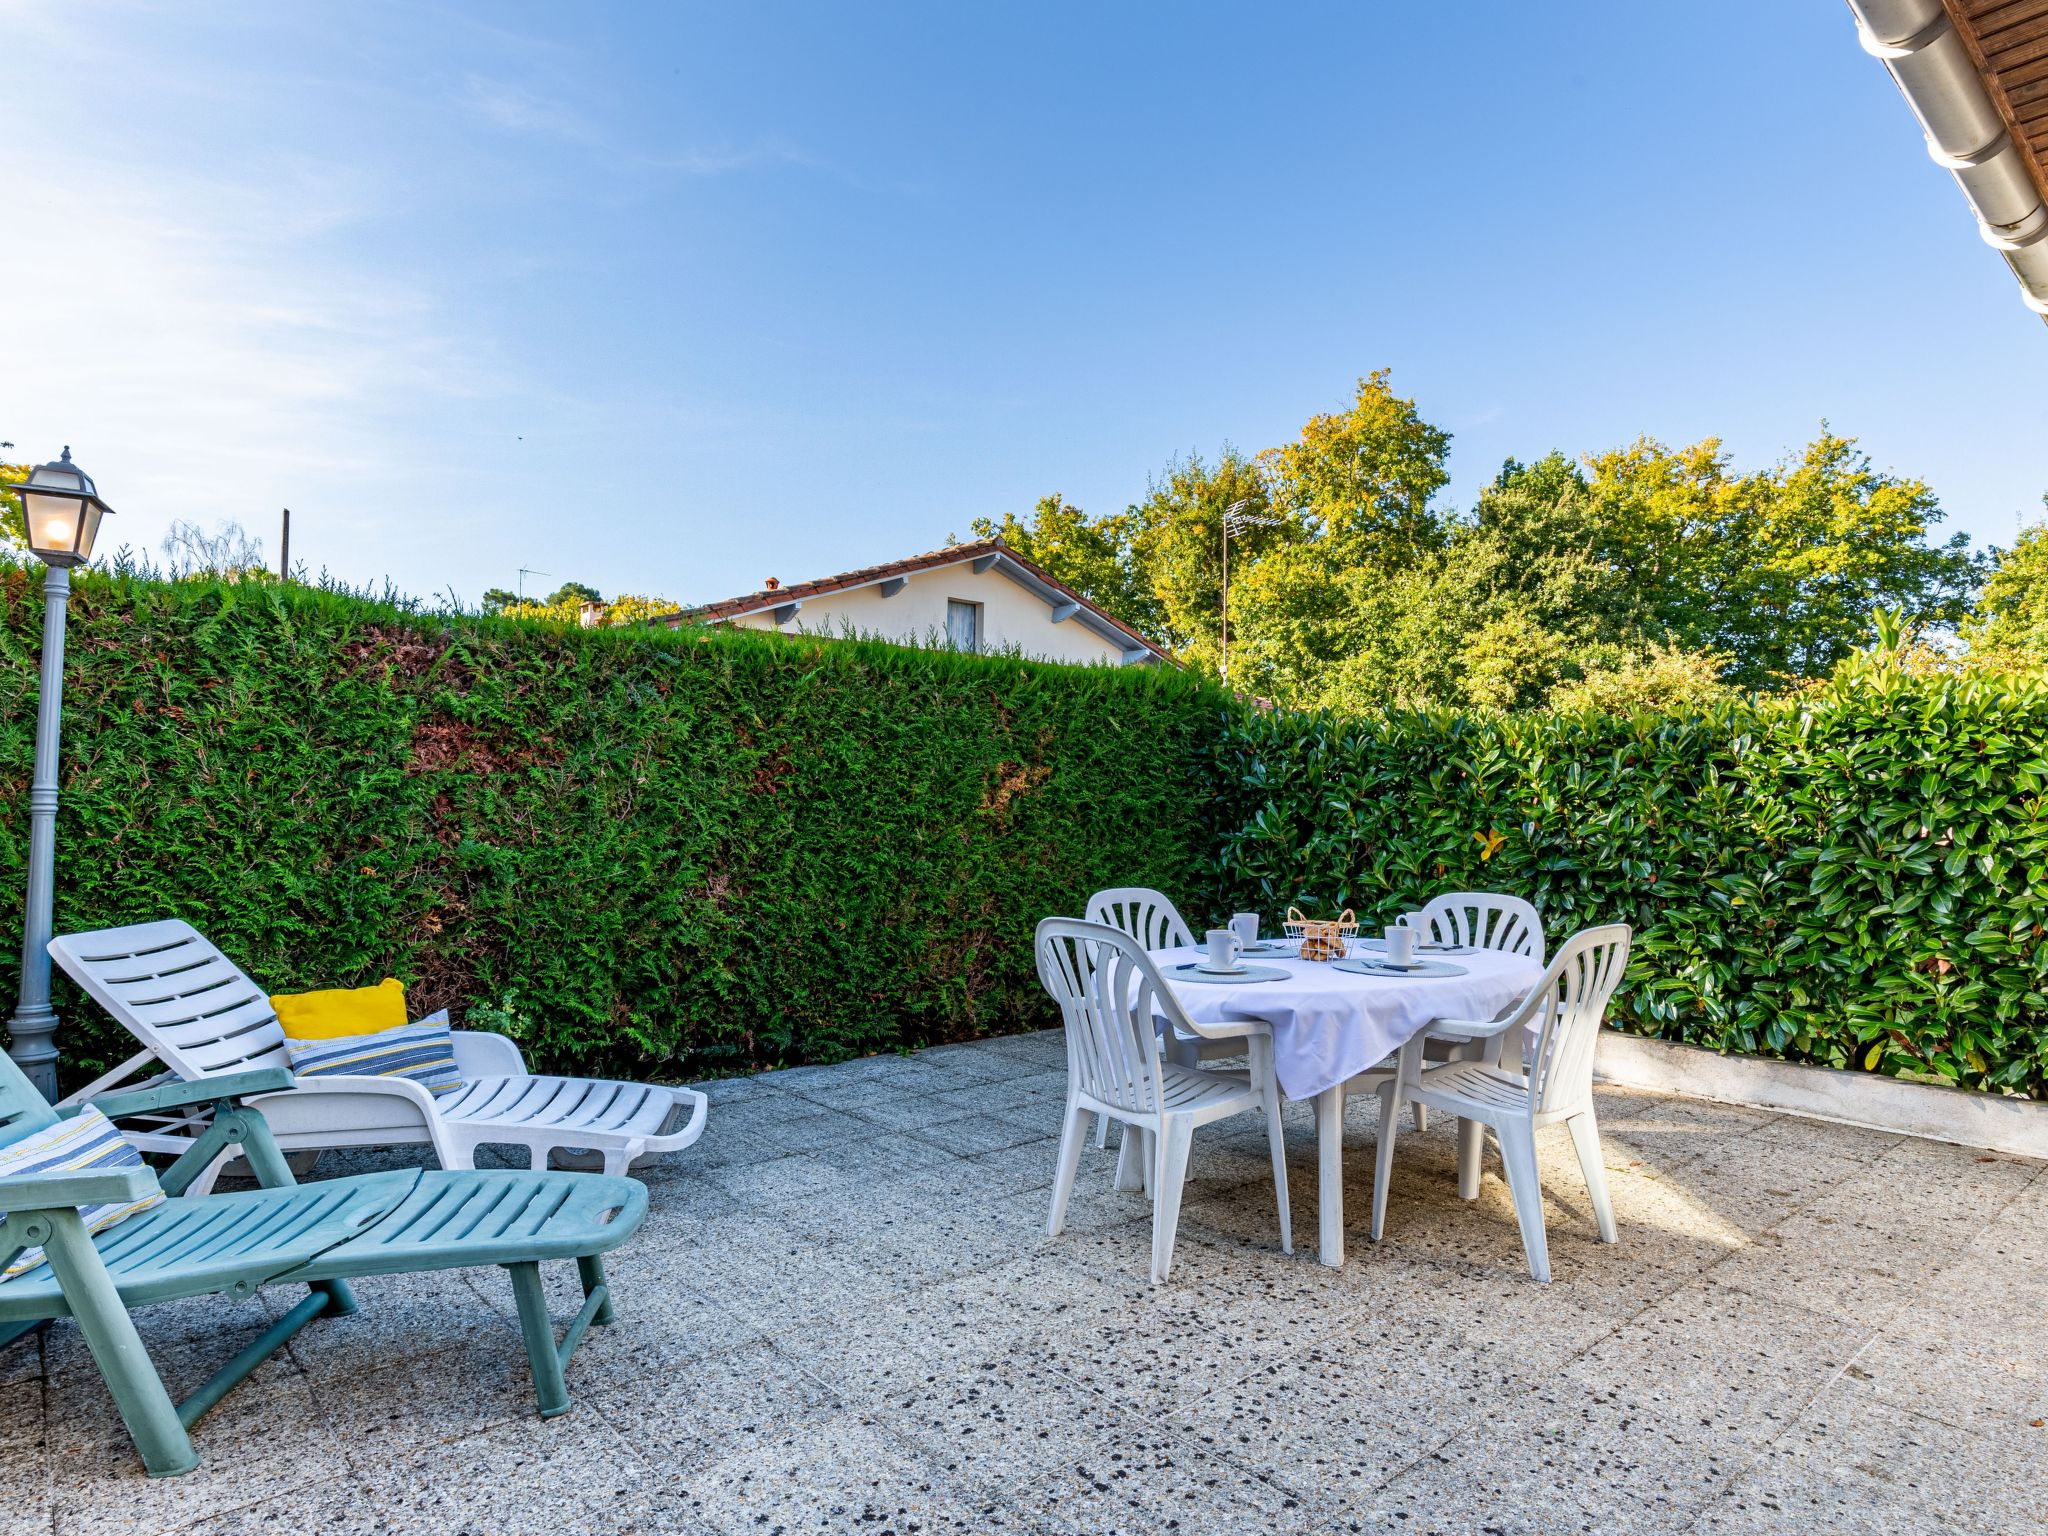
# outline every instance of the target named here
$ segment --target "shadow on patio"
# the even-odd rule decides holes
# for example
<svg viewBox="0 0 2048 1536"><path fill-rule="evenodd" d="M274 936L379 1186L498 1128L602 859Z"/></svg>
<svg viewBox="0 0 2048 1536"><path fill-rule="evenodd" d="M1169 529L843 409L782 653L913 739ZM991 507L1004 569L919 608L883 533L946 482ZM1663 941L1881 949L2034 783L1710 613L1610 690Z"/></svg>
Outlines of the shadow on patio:
<svg viewBox="0 0 2048 1536"><path fill-rule="evenodd" d="M1147 1204L1110 1188L1114 1152L1088 1150L1064 1236L1043 1232L1066 1080L1056 1031L720 1083L703 1142L647 1172L654 1205L644 1230L612 1259L619 1320L593 1332L571 1369L574 1413L535 1419L508 1286L498 1270L359 1283L362 1314L317 1324L198 1426L199 1472L149 1483L71 1324L0 1354L0 1473L11 1492L7 1531L952 1532L2040 1530L2039 1472L2048 1437L2048 1183L2039 1163L1676 1098L1603 1090L1597 1099L1622 1240L1601 1247L1563 1131L1544 1145L1554 1284L1531 1283L1496 1162L1475 1206L1457 1201L1451 1125L1403 1137L1384 1243L1364 1241L1375 1105L1357 1100L1347 1132L1349 1264L1336 1272L1314 1262L1314 1141L1305 1109L1289 1110L1297 1255L1278 1251L1262 1125L1251 1115L1198 1136L1172 1283L1150 1288ZM138 1322L174 1394L192 1387L289 1302L281 1296L146 1308ZM322 1172L393 1164L331 1155Z"/></svg>

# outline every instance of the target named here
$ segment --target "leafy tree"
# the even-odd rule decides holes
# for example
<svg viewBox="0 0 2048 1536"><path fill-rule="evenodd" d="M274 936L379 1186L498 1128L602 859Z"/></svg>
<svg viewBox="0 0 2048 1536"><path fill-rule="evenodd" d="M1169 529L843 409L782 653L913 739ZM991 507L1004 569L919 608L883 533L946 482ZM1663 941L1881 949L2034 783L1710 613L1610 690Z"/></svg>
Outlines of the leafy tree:
<svg viewBox="0 0 2048 1536"><path fill-rule="evenodd" d="M519 603L520 599L516 593L505 589L491 588L482 593L481 606L485 614L497 614Z"/></svg>
<svg viewBox="0 0 2048 1536"><path fill-rule="evenodd" d="M601 594L597 589L581 582L566 581L544 600L548 605L577 604L587 601L602 601Z"/></svg>
<svg viewBox="0 0 2048 1536"><path fill-rule="evenodd" d="M1313 416L1295 442L1260 454L1260 461L1270 479L1272 504L1289 509L1312 541L1325 551L1325 567L1411 558L1443 546L1447 528L1431 502L1448 481L1449 433L1422 420L1412 401L1394 395L1386 369L1358 381L1353 403L1342 412Z"/></svg>
<svg viewBox="0 0 2048 1536"><path fill-rule="evenodd" d="M1722 650L1733 656L1730 681L1747 687L1825 675L1856 648L1873 608L1897 608L1912 625L1952 623L1962 618L1979 570L1961 533L1936 547L1926 537L1944 515L1927 485L1878 472L1853 441L1825 427L1797 458L1751 475L1736 475L1716 438L1674 452L1649 438L1587 460L1597 525L1595 552L1632 577L1632 618L1648 633L1691 649Z"/></svg>
<svg viewBox="0 0 2048 1536"><path fill-rule="evenodd" d="M25 464L0 463L0 551L18 551L27 549L24 510L18 495L12 488L26 481L34 466Z"/></svg>
<svg viewBox="0 0 2048 1536"><path fill-rule="evenodd" d="M1001 537L1004 543L1109 613L1144 633L1164 632L1158 599L1142 582L1126 538L1125 519L1114 516L1097 521L1056 492L1038 500L1027 522L1008 512L998 521L980 517L971 526L976 538Z"/></svg>
<svg viewBox="0 0 2048 1536"><path fill-rule="evenodd" d="M1587 711L1615 714L1693 710L1742 696L1742 691L1723 680L1734 659L1727 652L1685 651L1675 646L1657 644L1642 654L1627 655L1589 667L1581 678L1557 684L1549 693L1549 708L1562 712Z"/></svg>
<svg viewBox="0 0 2048 1536"><path fill-rule="evenodd" d="M2002 667L2048 664L2048 524L2023 531L2012 549L1994 551L1994 560L1979 601L1976 616L1962 627L1973 665Z"/></svg>

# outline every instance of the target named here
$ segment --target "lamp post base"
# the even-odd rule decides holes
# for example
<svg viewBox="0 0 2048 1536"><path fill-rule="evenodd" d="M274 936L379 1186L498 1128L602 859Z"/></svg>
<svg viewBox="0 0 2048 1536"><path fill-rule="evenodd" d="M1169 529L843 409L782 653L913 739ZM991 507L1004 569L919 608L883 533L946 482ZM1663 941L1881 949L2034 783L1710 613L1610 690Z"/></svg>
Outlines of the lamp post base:
<svg viewBox="0 0 2048 1536"><path fill-rule="evenodd" d="M8 1055L44 1098L54 1103L58 1096L57 1063L60 1056L52 1040L60 1019L52 1009L46 1005L37 1008L19 1007L8 1021L9 1037Z"/></svg>

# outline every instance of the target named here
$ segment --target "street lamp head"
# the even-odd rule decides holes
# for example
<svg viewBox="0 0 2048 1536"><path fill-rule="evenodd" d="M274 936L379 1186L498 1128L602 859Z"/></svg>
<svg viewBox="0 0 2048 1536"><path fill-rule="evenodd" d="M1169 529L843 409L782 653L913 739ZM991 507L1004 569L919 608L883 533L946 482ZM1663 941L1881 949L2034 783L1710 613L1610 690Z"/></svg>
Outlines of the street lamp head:
<svg viewBox="0 0 2048 1536"><path fill-rule="evenodd" d="M72 462L68 445L59 460L36 467L26 481L16 488L23 502L28 542L31 552L50 566L73 567L90 559L101 517L113 511L99 499L93 480Z"/></svg>

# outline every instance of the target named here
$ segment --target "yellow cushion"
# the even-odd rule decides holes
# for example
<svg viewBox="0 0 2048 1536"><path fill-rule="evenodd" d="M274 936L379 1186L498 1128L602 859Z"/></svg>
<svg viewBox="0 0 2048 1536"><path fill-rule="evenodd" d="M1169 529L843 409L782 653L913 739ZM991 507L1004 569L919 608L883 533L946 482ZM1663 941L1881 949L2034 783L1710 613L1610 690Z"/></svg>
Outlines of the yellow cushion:
<svg viewBox="0 0 2048 1536"><path fill-rule="evenodd" d="M296 994L272 995L269 999L287 1038L300 1040L318 1040L372 1034L404 1026L408 1021L403 983L389 977L375 986L351 989L329 989Z"/></svg>

